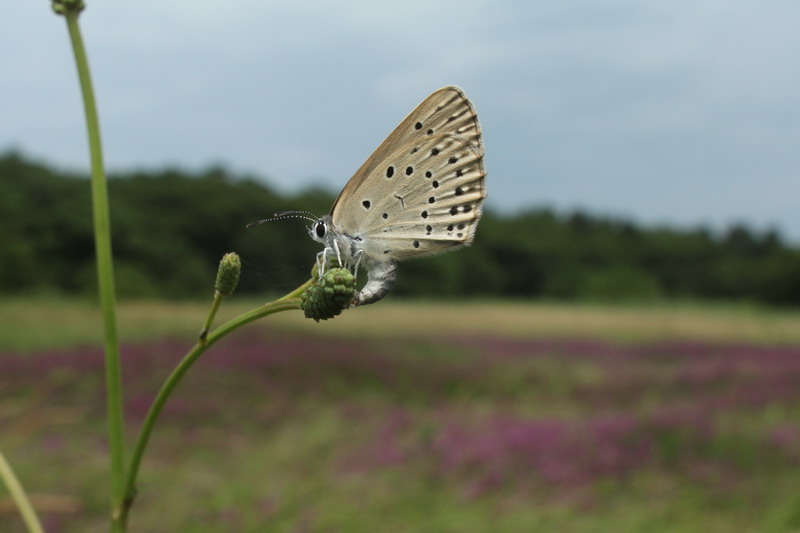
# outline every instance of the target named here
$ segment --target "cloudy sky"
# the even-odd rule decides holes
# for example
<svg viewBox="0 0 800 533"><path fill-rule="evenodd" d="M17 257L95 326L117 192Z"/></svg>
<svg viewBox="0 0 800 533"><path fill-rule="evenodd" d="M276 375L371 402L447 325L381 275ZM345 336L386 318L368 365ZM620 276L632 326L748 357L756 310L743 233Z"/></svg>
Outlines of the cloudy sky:
<svg viewBox="0 0 800 533"><path fill-rule="evenodd" d="M336 192L382 139L418 102L441 85L459 84L475 103L484 130L490 207L501 211L546 205L562 211L582 207L594 213L629 217L641 222L680 225L708 224L719 229L739 220L759 229L777 227L784 236L800 244L800 3L795 0L653 0L558 0L362 1L174 0L118 2L90 0L81 20L99 100L107 163L111 171L177 165L193 170L220 163L237 172L250 172L285 190L319 183ZM49 12L49 1L15 0L0 21L0 150L12 148L68 169L87 169L86 143L75 73L63 20Z"/></svg>

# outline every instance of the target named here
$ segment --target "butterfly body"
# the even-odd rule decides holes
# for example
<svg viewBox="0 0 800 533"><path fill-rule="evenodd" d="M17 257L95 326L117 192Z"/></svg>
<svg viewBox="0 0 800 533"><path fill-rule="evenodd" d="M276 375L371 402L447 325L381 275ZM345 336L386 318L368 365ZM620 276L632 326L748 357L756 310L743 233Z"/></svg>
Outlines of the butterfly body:
<svg viewBox="0 0 800 533"><path fill-rule="evenodd" d="M353 306L372 303L381 299L391 290L396 279L397 264L395 260L376 253L377 249L381 248L379 240L365 239L360 235L352 235L339 231L333 226L330 215L321 218L308 230L313 239L324 244L325 248L320 254L319 263L322 268L328 263L329 253L331 259L335 259L339 264L355 271L362 266L367 270L368 280L362 289L355 294Z"/></svg>
<svg viewBox="0 0 800 533"><path fill-rule="evenodd" d="M473 241L486 193L484 185L483 146L481 131L474 108L461 90L453 86L440 89L424 100L382 143L347 183L332 207L331 213L317 220L309 230L312 238L324 244L320 265L323 269L329 256L355 271L362 265L367 271L368 281L355 297L354 305L373 303L386 295L394 284L398 261L440 253L470 245Z"/></svg>

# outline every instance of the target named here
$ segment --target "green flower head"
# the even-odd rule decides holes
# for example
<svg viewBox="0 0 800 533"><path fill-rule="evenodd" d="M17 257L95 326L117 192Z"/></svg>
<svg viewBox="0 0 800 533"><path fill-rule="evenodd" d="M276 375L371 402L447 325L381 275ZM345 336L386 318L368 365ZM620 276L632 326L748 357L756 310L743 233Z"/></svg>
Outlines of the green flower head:
<svg viewBox="0 0 800 533"><path fill-rule="evenodd" d="M311 318L316 321L329 319L338 315L351 305L355 292L355 280L353 275L347 268L331 268L325 272L319 280L305 291L301 298L301 306L307 318Z"/></svg>

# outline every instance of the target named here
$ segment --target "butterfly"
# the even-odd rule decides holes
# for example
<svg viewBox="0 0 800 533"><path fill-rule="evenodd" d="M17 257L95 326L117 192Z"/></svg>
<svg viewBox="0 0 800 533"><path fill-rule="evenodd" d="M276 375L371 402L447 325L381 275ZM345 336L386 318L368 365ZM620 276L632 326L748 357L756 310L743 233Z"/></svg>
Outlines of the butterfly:
<svg viewBox="0 0 800 533"><path fill-rule="evenodd" d="M432 255L468 246L473 242L486 194L482 133L474 107L459 87L449 86L437 90L420 103L388 136L349 180L335 201L329 214L318 218L306 217L303 212L285 212L275 217L298 216L312 220L309 235L325 247L317 257L321 275L330 257L356 273L361 265L367 270L367 283L354 295L353 306L375 303L389 293L396 280L398 261Z"/></svg>

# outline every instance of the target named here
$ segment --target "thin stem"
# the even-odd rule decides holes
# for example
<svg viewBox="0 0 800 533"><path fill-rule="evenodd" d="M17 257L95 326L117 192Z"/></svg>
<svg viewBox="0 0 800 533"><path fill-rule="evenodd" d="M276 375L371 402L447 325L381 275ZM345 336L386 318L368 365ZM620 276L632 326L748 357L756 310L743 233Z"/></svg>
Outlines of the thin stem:
<svg viewBox="0 0 800 533"><path fill-rule="evenodd" d="M299 298L310 286L314 284L317 280L316 278L311 278L303 284L296 289L292 291L284 296L275 301L277 302L281 302L293 299Z"/></svg>
<svg viewBox="0 0 800 533"><path fill-rule="evenodd" d="M118 513L124 494L124 453L123 430L124 425L120 358L115 311L116 301L111 245L110 222L106 179L103 162L99 122L88 62L78 23L78 10L72 9L64 13L75 58L85 111L91 164L91 182L94 232L100 301L103 319L108 436L111 473L111 496L112 516ZM113 531L124 531L115 526Z"/></svg>
<svg viewBox="0 0 800 533"><path fill-rule="evenodd" d="M36 513L25 491L1 450L0 452L0 477L8 489L9 493L21 515L27 529L31 533L43 533L44 531Z"/></svg>
<svg viewBox="0 0 800 533"><path fill-rule="evenodd" d="M156 422L168 399L184 375L205 351L223 337L246 324L258 319L278 312L300 308L300 301L295 295L301 293L312 282L310 281L278 300L265 304L222 325L202 339L185 355L183 359L176 367L162 386L146 416L133 449L126 479L123 504L119 516L115 517L124 526L127 521L128 514L136 495L136 484L142 459Z"/></svg>
<svg viewBox="0 0 800 533"><path fill-rule="evenodd" d="M224 298L224 297L219 291L215 291L214 298L213 302L203 326L198 339L202 342L206 339L209 331L219 308Z"/></svg>

